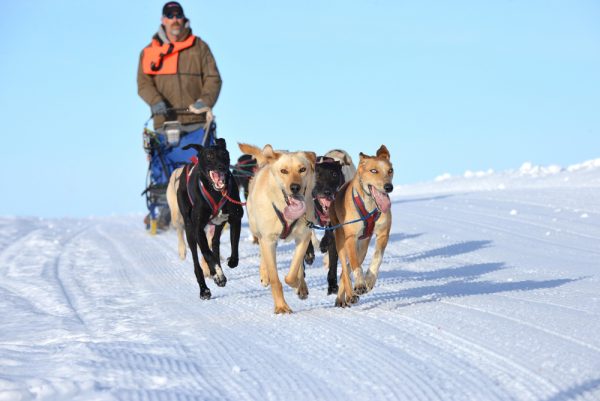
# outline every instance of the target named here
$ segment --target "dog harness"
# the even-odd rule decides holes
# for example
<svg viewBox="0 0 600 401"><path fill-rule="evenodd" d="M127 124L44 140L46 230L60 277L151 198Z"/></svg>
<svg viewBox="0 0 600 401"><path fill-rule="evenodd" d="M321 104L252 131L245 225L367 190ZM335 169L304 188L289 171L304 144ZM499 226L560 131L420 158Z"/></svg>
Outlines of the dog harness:
<svg viewBox="0 0 600 401"><path fill-rule="evenodd" d="M194 45L196 36L190 34L187 39L181 42L163 43L157 39L153 39L150 45L143 50L142 62L143 72L150 75L159 75L176 74L178 70L178 56L179 52Z"/></svg>
<svg viewBox="0 0 600 401"><path fill-rule="evenodd" d="M365 239L371 237L375 226L375 222L380 218L381 213L377 208L374 212L369 213L366 208L364 202L356 190L353 187L353 198L354 204L360 217L363 222L364 227L363 229L363 233L358 239Z"/></svg>
<svg viewBox="0 0 600 401"><path fill-rule="evenodd" d="M210 219L208 220L213 220L219 213L222 208L228 200L228 197L222 196L218 203L214 199L204 185L200 177L198 180L201 195L202 195L206 202L210 205L212 210ZM193 160L193 165L190 169L190 163L186 167L186 182L188 197L193 208L194 204L190 191L190 183L191 175L198 162L197 159ZM231 180L229 180L229 184L231 185Z"/></svg>
<svg viewBox="0 0 600 401"><path fill-rule="evenodd" d="M295 220L290 224L289 225L283 214L275 205L273 202L272 205L277 216L281 222L283 226L283 229L279 237L279 238L284 239L286 239L289 235L293 229L298 220L298 219Z"/></svg>

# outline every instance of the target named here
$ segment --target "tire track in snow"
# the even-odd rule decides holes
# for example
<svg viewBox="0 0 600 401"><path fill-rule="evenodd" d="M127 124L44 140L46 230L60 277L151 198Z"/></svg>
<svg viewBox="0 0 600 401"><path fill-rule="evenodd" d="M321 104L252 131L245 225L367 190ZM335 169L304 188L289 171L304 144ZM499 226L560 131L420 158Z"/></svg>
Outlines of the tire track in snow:
<svg viewBox="0 0 600 401"><path fill-rule="evenodd" d="M395 315L386 312L377 314L369 313L364 316L378 324L379 329L378 334L382 335L382 325L387 329L386 331L396 337L400 336L403 348L394 343L395 348L402 350L406 349L423 359L424 363L435 366L435 372L444 372L443 383L446 387L448 382L453 383L453 388L466 388L475 394L461 395L467 399L506 400L508 395L513 399L508 392L508 388L498 386L497 377L491 374L495 372L507 373L508 371L489 360L484 370L480 359L465 358L464 355L457 355L456 350L452 345L446 342L432 341L430 333L426 333L413 325L403 324L399 333L398 328L398 322L391 323L392 319L398 319ZM443 400L447 399L446 393L440 393L438 399ZM518 376L506 380L506 382L518 378ZM408 340L412 342L407 345Z"/></svg>
<svg viewBox="0 0 600 401"><path fill-rule="evenodd" d="M420 325L427 328L427 333L432 337L443 341L453 348L462 352L475 361L481 361L481 355L485 356L492 368L504 373L505 377L503 380L507 386L510 382L513 387L518 384L515 390L519 396L526 394L532 399L539 399L548 394L557 393L560 389L541 375L524 366L518 362L502 355L488 347L476 343L459 335L444 331L440 333L436 326L422 320L402 314L402 318L417 325Z"/></svg>
<svg viewBox="0 0 600 401"><path fill-rule="evenodd" d="M600 251L595 249L583 248L571 244L559 243L543 238L525 234L526 230L520 230L516 231L490 223L482 223L481 221L488 221L499 220L515 224L514 221L496 214L489 214L473 212L463 208L460 209L456 208L452 211L466 214L473 214L487 219L468 219L468 220L452 217L449 209L445 210L441 208L437 208L438 211L444 214L443 217L424 213L422 209L418 210L411 208L410 215L422 219L433 220L445 223L450 222L456 223L463 226L475 226L485 229L489 229L536 242L542 243L554 247L561 247L571 249L577 251L600 255ZM554 227L541 226L537 224L521 220L518 222L522 224L527 224L543 228L543 230L554 230ZM594 236L593 239L599 239Z"/></svg>
<svg viewBox="0 0 600 401"><path fill-rule="evenodd" d="M194 298L180 291L176 280L170 280L162 281L159 287L149 279L142 283L154 287L156 294L160 293L169 298L169 302L162 304L171 306L166 310L165 319L171 319L179 317L185 321L198 314L198 308L200 304L203 312L215 312L231 316L239 314L240 310L221 303L217 304L214 299L208 302L200 301L197 297L197 290L194 291ZM191 287L197 288L193 272L187 269L186 274L180 274L181 268L161 264L157 265L157 261L163 260L165 252L160 252L160 248L156 247L150 237L143 247L138 247L135 251L136 255L131 255L131 250L125 249L118 237L104 233L106 239L111 242L119 256L128 260L128 264L134 267L141 265L150 272L160 271L162 276L170 274L178 277ZM222 358L221 365L235 366L239 358L244 357L250 364L255 362L253 355L238 354L247 347L243 340L223 332L223 336L215 335L208 341L213 354L217 353ZM309 399L318 399L323 396L322 391L322 386L307 388L299 388L296 380L292 377L283 376L279 377L275 376L270 379L274 387L282 389L295 389ZM235 394L238 399L246 392L247 383L228 380L225 376L222 381L227 381L230 388L226 388L230 398ZM268 358L272 365L271 371L285 371L286 365L280 361L281 357ZM254 376L251 380L260 385L261 377ZM258 394L268 395L269 390L263 387ZM268 353L267 349L253 344L253 347L261 349L261 353ZM173 253L173 257L177 257L175 247L167 253ZM211 394L217 397L220 393L214 389ZM244 371L244 376L252 375L252 372ZM248 394L249 399L255 398L257 395ZM136 242L139 246L143 240ZM175 265L180 265L179 260ZM224 307L227 311L221 311ZM232 383L236 385L232 389ZM254 349L253 354L258 350Z"/></svg>
<svg viewBox="0 0 600 401"><path fill-rule="evenodd" d="M516 300L529 303L542 305L549 306L560 309L565 309L571 311L580 313L591 317L600 318L600 314L596 313L566 305L558 304L554 302L544 301L539 301L534 299L515 296L516 295L497 294L493 294L496 296L506 298L512 300Z"/></svg>
<svg viewBox="0 0 600 401"><path fill-rule="evenodd" d="M398 364L387 360L388 354L383 350L373 350L370 346L370 341L368 337L363 337L356 335L349 336L344 334L344 339L349 338L353 338L355 342L348 344L351 348L361 350L364 360L377 360L382 371L389 372L388 376L383 378L382 382L387 382L391 383L398 380L396 372L398 371ZM255 305L253 312L257 318L264 316L259 324L269 325L273 323L271 313L272 307L270 297L270 290L259 287L252 292L262 293L259 298L263 298L267 306L261 304ZM410 398L417 400L436 399L443 400L442 396L431 396L432 389L428 389L427 383L421 383L419 391L419 385L413 386L413 392L406 392L406 383L402 382L402 386L398 386L402 392L392 392L394 399L398 396L409 394ZM295 353L287 354L280 351L276 357L269 358L270 361L282 359L290 361L295 365L299 367L304 366L303 370L312 369L312 363L304 358L299 358ZM297 337L299 330L294 328L294 323L287 321L282 322L277 322L277 328L278 336L283 339ZM327 343L319 344L313 346L317 348L313 350L307 350L306 355L331 355L331 359L334 360L338 354L334 352L333 354L328 353L328 347ZM313 323L314 317L311 316L311 321L303 323L313 326L318 327L324 330L330 325L330 330L335 333L339 331L335 323L332 323L327 320L320 320ZM345 394L332 392L331 396L327 396L322 392L323 385L320 391L315 391L311 396L317 399L335 399L337 394ZM293 386L293 382L288 382L276 383L276 387L283 388ZM240 313L239 307L229 307L229 313L233 316ZM258 266L248 266L256 271L255 276L251 280L258 281ZM350 367L346 373L341 372L340 376L346 376L351 377L353 369ZM409 368L405 368L404 375L408 377L414 375ZM216 302L227 301L227 297L215 298ZM299 344L304 347L313 345L312 340L308 343ZM348 385L339 385L340 391L346 390ZM284 369L289 363L275 367L279 369ZM239 282L235 276L232 281L240 287ZM249 286L245 283L241 283L244 290ZM295 316L301 315L304 310L300 310ZM193 280L193 273L190 272L191 277L186 280ZM389 392L389 387L380 391ZM192 306L190 313L196 312ZM240 301L238 296L233 302ZM270 349L270 352L276 352L276 349ZM231 288L229 282L227 287ZM186 301L184 308L188 305ZM311 374L316 375L318 371ZM290 328L286 323L290 323ZM418 375L416 381L419 382ZM247 295L241 295L245 298ZM332 387L339 387L335 385Z"/></svg>
<svg viewBox="0 0 600 401"><path fill-rule="evenodd" d="M588 343L557 332L528 322L499 313L475 307L452 302L445 300L440 300L441 303L458 308L474 311L481 313L488 314L495 317L513 322L545 333L571 343L588 349L595 352L600 353L600 347Z"/></svg>
<svg viewBox="0 0 600 401"><path fill-rule="evenodd" d="M104 364L96 365L100 372L117 369L121 374L113 392L137 396L141 399L155 399L156 394L161 394L160 399L173 400L184 393L188 396L201 392L204 399L224 399L218 382L210 377L210 363L202 366L189 360L191 355L177 353L172 349L184 348L180 343L170 344L166 352L174 355L153 355L155 347L138 345L138 339L133 337L121 345L121 340L114 351L115 344L97 345L89 346L101 357L107 359ZM151 328L152 334L146 336L144 342L149 343L161 342L161 336L150 319L157 321L176 318L178 314L170 314L173 310L169 310L161 315L155 315L160 310L165 311L165 307L161 307L156 303L149 305L154 295L159 293L168 294L163 282L155 284L143 272L157 272L164 277L164 272L169 271L176 277L178 272L170 270L160 263L143 263L129 255L135 251L144 254L143 260L156 258L158 252L156 247L131 248L126 245L131 237L131 231L124 228L127 236L119 240L115 238L115 229L102 224L95 232L95 243L104 244L103 247L114 261L112 265L123 271L118 275L127 276L132 287L131 291L134 295L143 290L143 295L120 307L126 315L128 309L132 309L131 314L139 313L136 319L131 324ZM179 383L177 396L168 392L160 391L152 382L152 378L160 382L172 381ZM153 375L144 390L129 390L132 381L144 380L147 373ZM143 241L133 239L137 246ZM215 342L209 345L215 349ZM198 361L204 360L199 356ZM145 289L151 289L150 293Z"/></svg>
<svg viewBox="0 0 600 401"><path fill-rule="evenodd" d="M52 228L44 227L35 227L17 242L13 242L10 246L4 249L0 255L0 264L6 267L3 283L6 290L30 304L33 310L57 317L63 317L63 312L52 312L43 307L37 302L33 302L34 298L40 298L35 296L40 290L56 289L55 295L63 300L60 304L69 310L72 318L80 324L82 323L77 311L73 306L69 295L60 277L59 266L64 249L74 240L90 228L89 224L74 231L70 229L64 230L60 224L52 224ZM16 280L12 277L11 269L15 269L16 277L20 277L24 275L36 290L29 293L23 294L23 289L28 287L20 280L14 287L10 282ZM40 241L50 242L55 246L47 248L40 247ZM44 286L35 285L31 280L44 282ZM17 264L12 263L17 258L26 260L19 260ZM58 239L57 239L54 231L58 231ZM48 282L54 285L48 286Z"/></svg>
<svg viewBox="0 0 600 401"><path fill-rule="evenodd" d="M491 220L491 218L505 222L509 225L515 223L514 219L509 218L502 214L485 213L468 208L459 209L454 206L453 211L459 211L465 214L478 216L486 218L483 220ZM544 231L553 230L551 231L557 230L555 226L545 224L533 221L528 218L521 218L518 222L522 224L529 225L535 227L540 228ZM561 232L591 240L600 241L600 237L581 232L573 231L567 228L561 228ZM582 219L578 218L576 219L571 219L571 222L578 222ZM519 202L509 203L515 205L522 204Z"/></svg>

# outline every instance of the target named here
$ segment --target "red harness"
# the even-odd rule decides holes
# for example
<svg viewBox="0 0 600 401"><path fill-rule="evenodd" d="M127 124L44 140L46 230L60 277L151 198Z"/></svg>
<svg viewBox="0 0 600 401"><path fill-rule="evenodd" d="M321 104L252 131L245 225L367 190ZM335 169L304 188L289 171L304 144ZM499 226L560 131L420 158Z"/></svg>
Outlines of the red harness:
<svg viewBox="0 0 600 401"><path fill-rule="evenodd" d="M364 202L360 196L353 187L353 198L354 204L360 217L363 221L364 228L363 233L358 239L365 239L371 237L375 226L375 222L377 221L381 214L382 213L378 210L373 213L369 215L369 213L366 208Z"/></svg>
<svg viewBox="0 0 600 401"><path fill-rule="evenodd" d="M210 220L217 216L219 212L225 204L230 199L226 194L226 190L221 191L222 197L217 203L205 187L201 179L199 177L198 181L201 194L203 197L211 207L212 210ZM195 156L191 158L193 165L190 169L190 163L186 167L186 182L188 197L193 208L194 204L190 191L190 180L193 170L198 164L198 160Z"/></svg>

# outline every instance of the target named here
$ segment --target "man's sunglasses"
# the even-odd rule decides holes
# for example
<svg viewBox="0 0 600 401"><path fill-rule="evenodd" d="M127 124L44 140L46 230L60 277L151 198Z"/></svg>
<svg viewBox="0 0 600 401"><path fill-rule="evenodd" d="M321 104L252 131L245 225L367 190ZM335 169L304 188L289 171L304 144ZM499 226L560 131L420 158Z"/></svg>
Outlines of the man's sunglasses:
<svg viewBox="0 0 600 401"><path fill-rule="evenodd" d="M171 19L183 19L186 17L182 14L176 13L169 13L165 15L166 18Z"/></svg>

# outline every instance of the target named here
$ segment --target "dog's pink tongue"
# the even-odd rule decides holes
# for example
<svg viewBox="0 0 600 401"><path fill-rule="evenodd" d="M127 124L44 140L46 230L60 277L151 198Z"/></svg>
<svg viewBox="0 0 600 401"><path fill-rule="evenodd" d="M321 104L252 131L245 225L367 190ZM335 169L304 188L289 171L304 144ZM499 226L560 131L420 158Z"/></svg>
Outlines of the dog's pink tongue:
<svg viewBox="0 0 600 401"><path fill-rule="evenodd" d="M385 193L383 193L373 188L372 190L372 194L381 212L385 213L390 209L391 203L389 196Z"/></svg>
<svg viewBox="0 0 600 401"><path fill-rule="evenodd" d="M224 180L224 175L216 171L210 171L209 173L211 178L214 183L216 188L220 188L224 187L224 183L223 178Z"/></svg>
<svg viewBox="0 0 600 401"><path fill-rule="evenodd" d="M304 201L290 197L289 200L289 204L285 207L283 212L284 216L287 221L293 221L298 219L304 214L306 210L306 206Z"/></svg>

